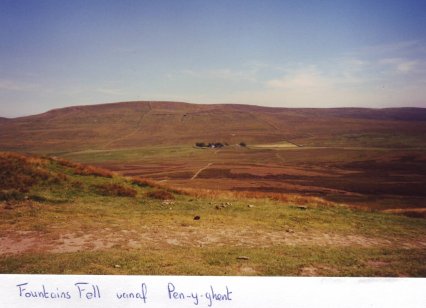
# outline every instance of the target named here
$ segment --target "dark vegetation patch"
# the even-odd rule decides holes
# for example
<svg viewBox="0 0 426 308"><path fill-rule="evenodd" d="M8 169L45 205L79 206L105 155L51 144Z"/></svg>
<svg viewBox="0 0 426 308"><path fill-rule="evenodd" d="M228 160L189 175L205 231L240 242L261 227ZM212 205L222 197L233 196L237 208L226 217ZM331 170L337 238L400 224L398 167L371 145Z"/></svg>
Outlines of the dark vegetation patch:
<svg viewBox="0 0 426 308"><path fill-rule="evenodd" d="M25 194L15 189L3 190L4 189L0 190L0 201L19 200L24 200L25 198Z"/></svg>
<svg viewBox="0 0 426 308"><path fill-rule="evenodd" d="M174 200L175 198L173 194L166 190L155 190L147 193L146 192L146 196L153 199L166 200Z"/></svg>
<svg viewBox="0 0 426 308"><path fill-rule="evenodd" d="M113 173L111 171L103 169L98 167L82 165L78 165L74 170L74 174L78 175L87 176L97 176L102 177L111 178L113 177Z"/></svg>
<svg viewBox="0 0 426 308"><path fill-rule="evenodd" d="M84 185L82 182L77 180L78 181L74 181L71 183L71 187L75 189L81 189L85 186Z"/></svg>
<svg viewBox="0 0 426 308"><path fill-rule="evenodd" d="M332 188L351 192L369 195L388 195L411 196L426 196L425 184L420 182L412 183L406 183L398 181L391 181L392 177L386 178L364 176L363 178L359 177L356 179L343 178L336 180L330 180L326 178L320 178L321 186L328 188ZM313 185L318 183L318 180L313 180L300 183L302 185Z"/></svg>
<svg viewBox="0 0 426 308"><path fill-rule="evenodd" d="M218 179L230 179L245 182L249 180L259 182L268 181L268 185L259 185L251 187L235 187L231 190L238 191L244 190L283 193L298 193L304 195L321 196L331 201L346 202L369 200L373 197L377 200L386 196L417 197L426 197L425 187L426 179L426 161L409 155L379 161L375 160L368 160L328 165L330 172L325 171L323 176L299 175L281 173L277 174L258 175L249 173L233 173L231 169L210 168L203 171L198 175L198 179L211 180ZM282 187L282 183L307 187L295 190ZM309 165L304 165L300 167L309 170ZM343 193L333 192L329 190L337 190ZM328 163L323 164L325 168ZM344 171L351 171L349 174Z"/></svg>
<svg viewBox="0 0 426 308"><path fill-rule="evenodd" d="M378 173L401 172L406 172L404 173L413 172L417 173L420 172L426 173L426 160L419 160L414 157L410 156L403 156L397 159L388 161L367 160L363 161L356 161L342 164L338 165L336 163L335 167L352 170L361 171L365 171Z"/></svg>
<svg viewBox="0 0 426 308"><path fill-rule="evenodd" d="M152 180L138 177L134 177L131 179L131 183L140 187L153 187L155 184L156 183Z"/></svg>
<svg viewBox="0 0 426 308"><path fill-rule="evenodd" d="M167 173L166 175L168 179L187 179L192 177L194 173L189 171L178 171L180 172L175 172Z"/></svg>
<svg viewBox="0 0 426 308"><path fill-rule="evenodd" d="M208 168L199 173L198 178L208 179L219 178L232 178L233 174L231 173L231 169L212 168Z"/></svg>
<svg viewBox="0 0 426 308"><path fill-rule="evenodd" d="M130 197L135 197L137 193L138 192L134 189L129 187L125 187L121 185L117 184L99 184L93 186L98 194L100 194L106 196Z"/></svg>
<svg viewBox="0 0 426 308"><path fill-rule="evenodd" d="M42 196L36 195L30 195L28 198L31 200L38 202L42 202L51 201L52 203L52 200L50 200Z"/></svg>
<svg viewBox="0 0 426 308"><path fill-rule="evenodd" d="M284 174L279 174L259 175L248 173L239 172L234 174L230 169L214 168L210 168L202 171L198 176L198 178L210 179L217 178L239 179L244 180L248 179L265 180L273 180L277 181L288 180L298 180L309 179L309 176L304 176Z"/></svg>
<svg viewBox="0 0 426 308"><path fill-rule="evenodd" d="M302 191L294 189L291 189L283 187L266 186L250 187L252 186L243 187L239 186L241 187L233 187L232 190L234 191L243 192L248 192L246 193L254 192L254 197L256 192L266 193L289 194L295 194L303 196L322 197L327 197L327 192L320 189L313 189Z"/></svg>
<svg viewBox="0 0 426 308"><path fill-rule="evenodd" d="M34 185L42 184L53 185L68 181L68 177L64 174L56 173L49 170L47 166L50 160L35 156L27 156L22 154L12 153L0 153L0 200L21 200L27 197L25 194L29 192Z"/></svg>
<svg viewBox="0 0 426 308"><path fill-rule="evenodd" d="M415 218L421 218L426 219L426 212L409 211L406 211L402 212L402 215L404 215L408 217Z"/></svg>
<svg viewBox="0 0 426 308"><path fill-rule="evenodd" d="M51 176L48 171L43 168L42 160L38 161L30 161L30 158L23 155L8 153L2 153L0 156L0 189L4 190L13 189L22 192L28 192L33 185L44 180L48 180Z"/></svg>

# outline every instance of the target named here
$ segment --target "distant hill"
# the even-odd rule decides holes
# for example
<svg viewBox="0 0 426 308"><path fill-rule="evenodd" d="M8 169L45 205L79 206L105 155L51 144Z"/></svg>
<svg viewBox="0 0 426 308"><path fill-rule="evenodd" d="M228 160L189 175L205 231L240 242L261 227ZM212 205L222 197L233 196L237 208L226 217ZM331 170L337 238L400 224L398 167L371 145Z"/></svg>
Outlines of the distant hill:
<svg viewBox="0 0 426 308"><path fill-rule="evenodd" d="M138 101L96 105L70 107L52 110L42 114L11 119L0 118L0 149L22 151L46 151L50 152L91 149L107 149L153 145L168 145L193 144L198 141L204 142L253 143L266 143L287 140L303 146L314 145L321 145L333 139L358 138L367 132L370 135L400 135L423 139L426 134L426 108L390 108L386 109L344 108L319 109L307 108L276 108L246 105L225 104L221 105L192 104L176 102L154 102Z"/></svg>

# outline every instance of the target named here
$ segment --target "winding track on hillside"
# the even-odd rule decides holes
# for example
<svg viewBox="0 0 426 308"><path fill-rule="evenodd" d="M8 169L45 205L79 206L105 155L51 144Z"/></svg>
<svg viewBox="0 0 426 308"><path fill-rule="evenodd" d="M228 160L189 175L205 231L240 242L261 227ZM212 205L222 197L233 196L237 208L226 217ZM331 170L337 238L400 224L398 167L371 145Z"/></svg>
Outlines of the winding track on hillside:
<svg viewBox="0 0 426 308"><path fill-rule="evenodd" d="M152 110L151 102L148 102L148 111L144 112L142 112L135 129L128 134L110 141L103 146L104 150L106 148L112 144L121 140L123 140L134 135L139 132L141 128L141 123L148 113L149 114Z"/></svg>
<svg viewBox="0 0 426 308"><path fill-rule="evenodd" d="M194 174L190 180L194 180L202 171L208 168L212 165L214 164L211 162L209 163L205 166L201 168Z"/></svg>

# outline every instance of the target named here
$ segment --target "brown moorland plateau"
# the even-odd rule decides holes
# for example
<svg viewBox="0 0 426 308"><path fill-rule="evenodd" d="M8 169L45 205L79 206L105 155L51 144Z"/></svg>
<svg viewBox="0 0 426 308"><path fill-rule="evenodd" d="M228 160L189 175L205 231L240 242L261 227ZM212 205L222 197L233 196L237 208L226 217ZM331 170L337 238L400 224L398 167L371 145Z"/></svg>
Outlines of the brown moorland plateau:
<svg viewBox="0 0 426 308"><path fill-rule="evenodd" d="M346 108L313 109L305 108L275 108L245 105L203 105L173 102L125 102L109 104L71 107L52 110L42 114L1 121L0 140L2 149L30 151L71 151L93 149L110 149L134 147L166 145L192 145L195 141L206 140L226 141L230 144L239 142L243 140L249 144L279 142L285 140L301 146L365 146L380 147L384 140L389 147L404 147L410 145L424 146L426 110L421 108L396 108L380 109ZM408 140L391 140L390 137L408 138ZM374 140L364 140L369 136Z"/></svg>

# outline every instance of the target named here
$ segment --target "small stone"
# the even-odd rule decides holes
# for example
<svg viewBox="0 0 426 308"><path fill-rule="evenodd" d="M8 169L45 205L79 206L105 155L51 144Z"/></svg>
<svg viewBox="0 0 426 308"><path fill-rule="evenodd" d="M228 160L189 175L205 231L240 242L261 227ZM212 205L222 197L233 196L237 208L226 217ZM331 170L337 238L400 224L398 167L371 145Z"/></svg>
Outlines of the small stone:
<svg viewBox="0 0 426 308"><path fill-rule="evenodd" d="M197 215L197 216L194 217L194 220L200 220L201 217Z"/></svg>
<svg viewBox="0 0 426 308"><path fill-rule="evenodd" d="M307 208L307 206L301 205L295 207L302 210L306 210Z"/></svg>
<svg viewBox="0 0 426 308"><path fill-rule="evenodd" d="M249 260L249 257L245 256L238 256L237 259L240 260Z"/></svg>
<svg viewBox="0 0 426 308"><path fill-rule="evenodd" d="M248 208L254 208L254 205L250 204L249 203Z"/></svg>
<svg viewBox="0 0 426 308"><path fill-rule="evenodd" d="M289 229L284 230L289 233L294 233L294 230L289 228Z"/></svg>
<svg viewBox="0 0 426 308"><path fill-rule="evenodd" d="M113 266L115 267L113 268L121 268L121 266L117 264Z"/></svg>

